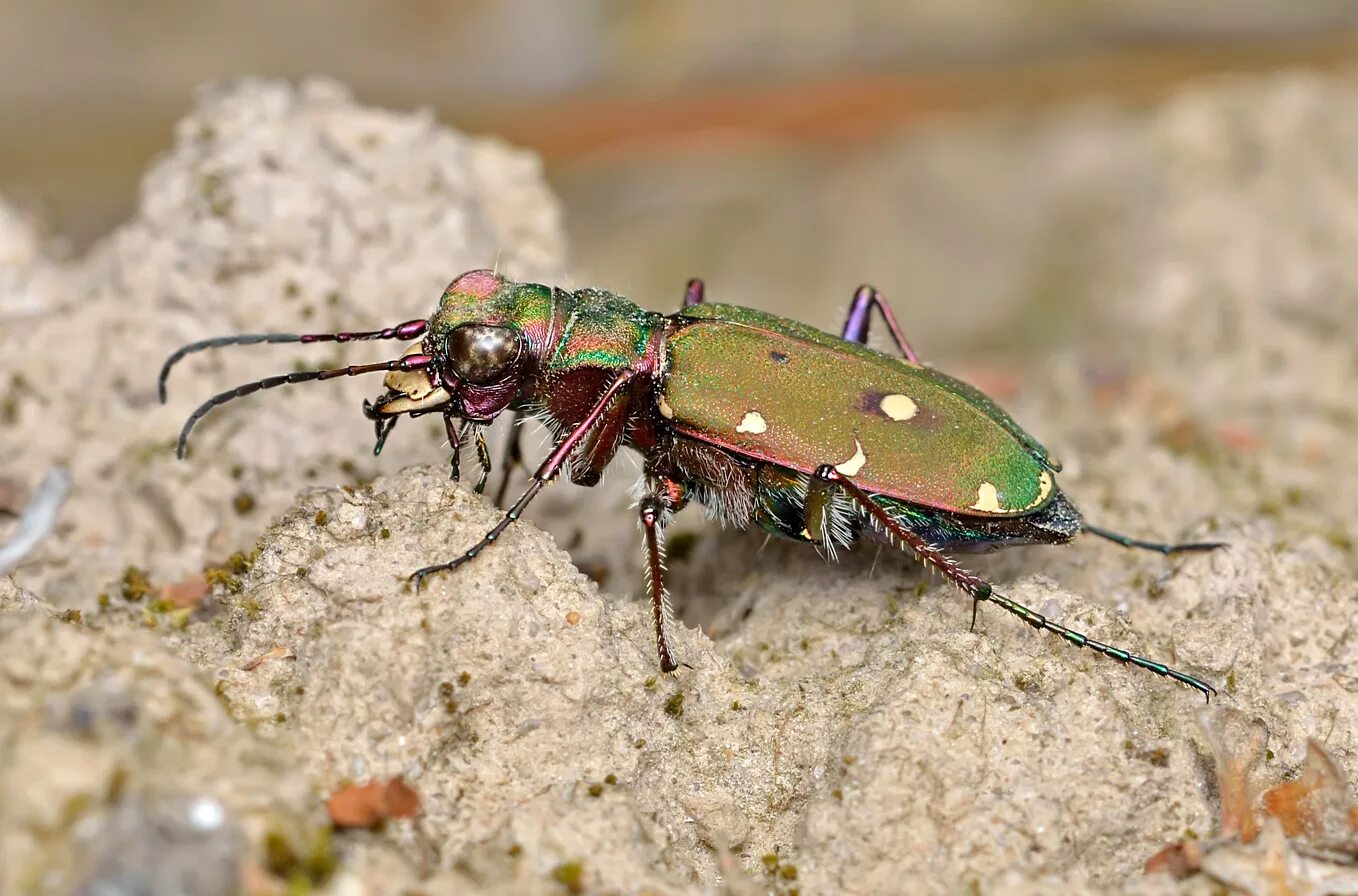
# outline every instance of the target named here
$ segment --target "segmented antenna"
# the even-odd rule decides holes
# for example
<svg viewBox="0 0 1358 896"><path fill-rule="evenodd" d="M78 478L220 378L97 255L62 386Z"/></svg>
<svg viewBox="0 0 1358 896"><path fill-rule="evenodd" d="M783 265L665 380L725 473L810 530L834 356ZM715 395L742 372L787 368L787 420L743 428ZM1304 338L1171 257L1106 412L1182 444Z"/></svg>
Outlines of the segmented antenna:
<svg viewBox="0 0 1358 896"><path fill-rule="evenodd" d="M430 355L409 355L397 360L329 369L296 372L273 376L239 386L215 396L198 407L187 419L181 430L177 445L177 456L181 459L185 458L188 438L196 423L216 407L235 399L260 391L290 384L378 372L408 371L426 368L433 362Z"/></svg>
<svg viewBox="0 0 1358 896"><path fill-rule="evenodd" d="M234 345L248 345L270 343L304 343L333 342L344 343L354 341L386 339L414 339L423 335L427 327L427 320L417 319L377 331L345 332L330 334L285 334L281 333L249 334L213 338L187 344L170 355L162 366L158 379L158 391L161 404L167 400L166 386L168 377L174 365L190 354L213 348Z"/></svg>

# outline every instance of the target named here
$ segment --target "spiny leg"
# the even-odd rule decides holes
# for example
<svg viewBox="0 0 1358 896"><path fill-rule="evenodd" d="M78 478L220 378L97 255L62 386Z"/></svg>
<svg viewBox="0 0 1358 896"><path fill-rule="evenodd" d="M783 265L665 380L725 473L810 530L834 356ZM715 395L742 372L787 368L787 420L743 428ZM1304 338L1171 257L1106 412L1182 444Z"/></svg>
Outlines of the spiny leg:
<svg viewBox="0 0 1358 896"><path fill-rule="evenodd" d="M664 582L665 571L663 531L670 514L660 494L652 493L642 498L638 510L647 552L646 578L652 605L657 647L661 671L667 673L674 671L678 666L671 651L666 627L671 616L669 594Z"/></svg>
<svg viewBox="0 0 1358 896"><path fill-rule="evenodd" d="M589 413L568 433L562 438L536 471L528 487L506 512L503 518L474 545L459 556L448 562L418 569L411 577L417 591L424 578L437 572L454 570L473 559L490 545L511 525L519 519L525 509L548 482L554 478L566 462L571 452L607 409L610 403L636 373L628 369L619 373L611 382Z"/></svg>
<svg viewBox="0 0 1358 896"><path fill-rule="evenodd" d="M883 296L875 288L863 284L854 294L841 335L841 339L866 345L871 322L871 312L875 308L879 311L885 322L895 343L908 362L920 366L920 360L904 336L889 305Z"/></svg>
<svg viewBox="0 0 1358 896"><path fill-rule="evenodd" d="M1208 542L1162 543L1139 539L1082 522L1081 529L1102 538L1128 548L1135 548L1158 552L1167 555L1188 552L1203 552L1226 547L1225 542Z"/></svg>
<svg viewBox="0 0 1358 896"><path fill-rule="evenodd" d="M973 625L975 607L981 601L993 602L1035 628L1052 632L1078 647L1085 647L1121 662L1130 664L1189 686L1203 693L1208 701L1216 692L1212 686L1201 680L1163 664L1098 641L1055 622L995 591L989 583L969 572L915 533L890 516L850 479L830 465L823 465L815 471L815 478L836 484L891 537L899 540L913 550L924 563L933 566L973 599Z"/></svg>
<svg viewBox="0 0 1358 896"><path fill-rule="evenodd" d="M494 503L498 506L502 506L514 471L523 466L523 460L521 444L521 424L525 416L522 411L515 411L510 422L504 450L501 457L501 478L494 497Z"/></svg>
<svg viewBox="0 0 1358 896"><path fill-rule="evenodd" d="M492 471L492 467L489 450L484 436L483 427L476 425L474 439L477 459L481 472L474 490L476 494L483 494L490 475Z"/></svg>
<svg viewBox="0 0 1358 896"><path fill-rule="evenodd" d="M450 412L444 412L442 416L445 428L445 432L450 446L450 480L455 481L460 481L460 467L462 447L465 440L468 424L460 420Z"/></svg>

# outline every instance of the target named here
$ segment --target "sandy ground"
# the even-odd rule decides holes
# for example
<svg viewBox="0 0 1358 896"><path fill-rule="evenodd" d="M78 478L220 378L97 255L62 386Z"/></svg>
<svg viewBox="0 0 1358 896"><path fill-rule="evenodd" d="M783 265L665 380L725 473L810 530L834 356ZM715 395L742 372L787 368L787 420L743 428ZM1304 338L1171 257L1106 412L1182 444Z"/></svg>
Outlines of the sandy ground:
<svg viewBox="0 0 1358 896"><path fill-rule="evenodd" d="M72 470L73 489L54 536L0 585L0 890L18 892L413 892L1052 893L1358 892L1347 809L1358 750L1358 580L1346 510L1354 506L1358 295L1358 88L1348 82L1286 77L1200 86L1143 118L1063 115L1014 152L1018 164L1080 171L1105 215L1071 217L1070 243L1089 250L1085 274L1107 286L1086 340L1033 358L1023 370L976 374L1067 462L1061 482L1092 519L1150 536L1224 539L1227 551L1172 560L1094 543L973 559L1009 595L1104 640L1166 660L1218 684L1217 702L1034 633L991 607L969 633L967 603L899 556L863 551L832 567L808 551L684 523L691 549L673 565L683 618L678 675L657 675L646 606L630 596L636 536L618 475L597 495L557 485L540 516L593 578L536 527L522 524L463 573L410 593L403 575L472 541L499 516L485 500L448 483L436 426L402 425L378 466L357 404L376 384L343 381L259 395L218 412L199 429L188 463L172 459L173 434L195 403L242 380L288 369L301 353L259 346L199 358L176 373L165 408L155 403L154 371L174 345L223 332L380 326L423 315L452 274L495 262L512 276L561 282L566 264L557 209L532 157L413 117L358 106L332 84L245 83L207 93L144 182L140 213L80 260L55 259L31 222L0 214L0 457L14 506L58 463ZM325 796L399 775L419 794L420 812L361 831L332 832ZM1334 765L1299 833L1281 832L1298 815L1275 811L1253 837L1263 790L1300 774L1312 739ZM1177 878L1142 868L1164 845L1187 840L1199 854ZM385 357L371 346L304 353L324 362ZM206 598L194 584L214 565Z"/></svg>

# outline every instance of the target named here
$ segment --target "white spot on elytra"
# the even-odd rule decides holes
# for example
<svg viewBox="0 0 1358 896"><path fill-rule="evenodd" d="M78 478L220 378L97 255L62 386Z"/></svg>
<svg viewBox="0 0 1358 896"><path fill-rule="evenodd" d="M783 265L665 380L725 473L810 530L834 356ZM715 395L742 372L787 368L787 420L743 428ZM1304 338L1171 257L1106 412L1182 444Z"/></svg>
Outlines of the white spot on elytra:
<svg viewBox="0 0 1358 896"><path fill-rule="evenodd" d="M879 406L882 412L890 419L896 421L908 421L918 413L918 406L911 398L903 394L889 394L882 397Z"/></svg>
<svg viewBox="0 0 1358 896"><path fill-rule="evenodd" d="M1040 472L1039 477L1039 492L1036 498L1023 509L1028 510L1036 507L1045 501L1051 493L1054 484L1051 474L1045 470Z"/></svg>
<svg viewBox="0 0 1358 896"><path fill-rule="evenodd" d="M766 431L768 427L766 421L762 415L756 411L749 411L744 416L736 428L736 433L741 433L760 434Z"/></svg>
<svg viewBox="0 0 1358 896"><path fill-rule="evenodd" d="M667 419L674 419L674 412L671 406L668 404L663 395L661 395L658 400L658 408L661 415Z"/></svg>
<svg viewBox="0 0 1358 896"><path fill-rule="evenodd" d="M854 476L862 469L867 460L866 456L859 441L855 438L855 452L850 458L836 465L835 469L840 473L847 476Z"/></svg>
<svg viewBox="0 0 1358 896"><path fill-rule="evenodd" d="M987 481L982 483L978 489L978 499L970 508L983 512L997 513L1002 511L998 498L998 492L995 485Z"/></svg>

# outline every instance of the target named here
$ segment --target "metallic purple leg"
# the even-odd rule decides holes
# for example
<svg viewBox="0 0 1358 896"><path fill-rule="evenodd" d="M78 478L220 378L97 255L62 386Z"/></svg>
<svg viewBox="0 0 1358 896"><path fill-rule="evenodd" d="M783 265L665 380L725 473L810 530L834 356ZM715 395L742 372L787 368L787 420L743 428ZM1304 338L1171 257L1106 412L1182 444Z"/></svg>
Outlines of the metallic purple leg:
<svg viewBox="0 0 1358 896"><path fill-rule="evenodd" d="M874 307L880 312L897 346L908 362L917 365L922 365L920 360L904 336L888 304L878 291L867 285L862 285L854 294L841 336L844 340L866 345L871 321L871 312Z"/></svg>
<svg viewBox="0 0 1358 896"><path fill-rule="evenodd" d="M605 413L616 396L636 374L635 370L628 369L619 373L612 381L591 410L556 446L535 472L528 487L505 513L502 519L475 544L461 555L448 562L421 568L410 577L417 592L424 579L435 573L454 570L473 559L497 540L501 534L519 519L525 509L537 495L560 471L574 449Z"/></svg>
<svg viewBox="0 0 1358 896"><path fill-rule="evenodd" d="M683 304L685 308L705 302L705 287L702 280L696 278L688 281Z"/></svg>

